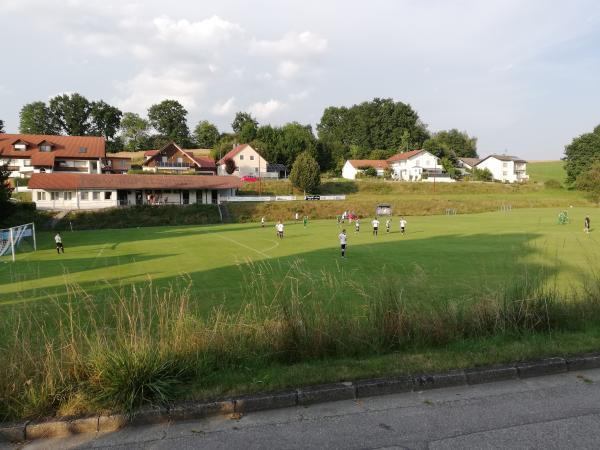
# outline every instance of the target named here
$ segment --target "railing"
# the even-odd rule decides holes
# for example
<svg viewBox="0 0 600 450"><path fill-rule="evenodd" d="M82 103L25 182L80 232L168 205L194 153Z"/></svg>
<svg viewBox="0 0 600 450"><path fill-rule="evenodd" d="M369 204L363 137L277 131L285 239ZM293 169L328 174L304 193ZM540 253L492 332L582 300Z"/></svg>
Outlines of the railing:
<svg viewBox="0 0 600 450"><path fill-rule="evenodd" d="M82 172L86 173L90 170L89 169L88 167L65 166L57 165L52 169L56 172Z"/></svg>
<svg viewBox="0 0 600 450"><path fill-rule="evenodd" d="M186 162L170 162L156 161L156 167L167 168L190 168L195 166L194 164Z"/></svg>

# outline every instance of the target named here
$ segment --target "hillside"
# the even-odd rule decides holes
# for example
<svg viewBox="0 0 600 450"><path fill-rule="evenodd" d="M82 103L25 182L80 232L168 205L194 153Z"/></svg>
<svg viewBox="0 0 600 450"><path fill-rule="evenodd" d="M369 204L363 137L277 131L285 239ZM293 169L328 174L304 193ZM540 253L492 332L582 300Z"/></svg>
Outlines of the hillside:
<svg viewBox="0 0 600 450"><path fill-rule="evenodd" d="M527 162L527 173L529 174L531 182L540 182L542 183L552 179L564 184L566 174L564 170L564 161L541 161L537 162Z"/></svg>

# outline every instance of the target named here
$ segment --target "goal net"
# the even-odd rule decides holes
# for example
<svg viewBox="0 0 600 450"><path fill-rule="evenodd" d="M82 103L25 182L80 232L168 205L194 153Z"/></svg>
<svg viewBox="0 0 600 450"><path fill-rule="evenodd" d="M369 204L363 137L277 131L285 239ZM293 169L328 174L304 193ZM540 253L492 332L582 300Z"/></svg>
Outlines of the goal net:
<svg viewBox="0 0 600 450"><path fill-rule="evenodd" d="M13 261L15 261L17 251L20 252L34 251L37 249L34 223L29 223L5 229L0 229L0 257L7 255L11 256Z"/></svg>

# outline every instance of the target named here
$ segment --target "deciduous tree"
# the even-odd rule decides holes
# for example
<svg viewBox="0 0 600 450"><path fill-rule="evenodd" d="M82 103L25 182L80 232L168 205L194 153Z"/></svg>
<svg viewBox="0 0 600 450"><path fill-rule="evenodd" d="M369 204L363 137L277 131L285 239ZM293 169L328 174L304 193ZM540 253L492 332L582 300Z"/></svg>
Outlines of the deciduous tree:
<svg viewBox="0 0 600 450"><path fill-rule="evenodd" d="M576 189L584 191L588 193L592 199L594 201L598 202L600 199L600 160L597 160L586 170L580 173L576 179L575 184Z"/></svg>
<svg viewBox="0 0 600 450"><path fill-rule="evenodd" d="M258 127L258 121L250 114L246 112L240 112L237 112L231 126L234 132L239 134L242 131L244 124L248 123L252 124L255 129Z"/></svg>
<svg viewBox="0 0 600 450"><path fill-rule="evenodd" d="M302 190L306 193L311 194L317 193L320 185L320 171L318 163L308 151L305 151L297 157L292 167L290 174L290 180L292 185Z"/></svg>
<svg viewBox="0 0 600 450"><path fill-rule="evenodd" d="M84 136L89 134L90 130L90 120L91 104L87 99L78 93L66 94L56 96L49 101L48 107L51 117L51 127L55 132L72 136Z"/></svg>
<svg viewBox="0 0 600 450"><path fill-rule="evenodd" d="M177 100L165 100L157 104L151 106L148 110L148 117L152 126L161 136L166 141L174 141L179 145L184 147L190 145L190 135L187 123L187 111Z"/></svg>
<svg viewBox="0 0 600 450"><path fill-rule="evenodd" d="M194 136L196 145L201 148L212 148L218 143L220 136L219 132L216 126L207 120L199 121L194 130Z"/></svg>
<svg viewBox="0 0 600 450"><path fill-rule="evenodd" d="M21 108L20 115L19 132L26 134L38 134L45 135L58 134L59 131L53 128L52 116L48 107L43 101L37 101L25 105Z"/></svg>
<svg viewBox="0 0 600 450"><path fill-rule="evenodd" d="M136 113L125 112L121 120L121 133L124 140L124 145L127 150L134 151L150 148L145 145L148 141L150 125L148 121L144 119Z"/></svg>
<svg viewBox="0 0 600 450"><path fill-rule="evenodd" d="M10 208L10 202L9 202L13 189L10 184L9 179L10 172L8 169L7 165L0 165L0 211L8 211Z"/></svg>
<svg viewBox="0 0 600 450"><path fill-rule="evenodd" d="M578 137L573 139L571 143L565 147L565 168L567 175L567 182L572 183L577 179L580 174L591 168L594 163L600 159L600 124L590 133L586 133Z"/></svg>
<svg viewBox="0 0 600 450"><path fill-rule="evenodd" d="M447 131L441 131L434 133L432 137L426 140L422 148L441 158L447 157L453 162L459 157L468 157L477 158L477 138L469 136L465 131L461 132L455 128Z"/></svg>
<svg viewBox="0 0 600 450"><path fill-rule="evenodd" d="M0 133L4 133L5 132L4 129L4 121L0 119Z"/></svg>
<svg viewBox="0 0 600 450"><path fill-rule="evenodd" d="M102 100L98 101L95 101L90 104L90 134L96 136L102 136L108 141L113 141L120 127L120 124L123 113L117 108L108 104Z"/></svg>

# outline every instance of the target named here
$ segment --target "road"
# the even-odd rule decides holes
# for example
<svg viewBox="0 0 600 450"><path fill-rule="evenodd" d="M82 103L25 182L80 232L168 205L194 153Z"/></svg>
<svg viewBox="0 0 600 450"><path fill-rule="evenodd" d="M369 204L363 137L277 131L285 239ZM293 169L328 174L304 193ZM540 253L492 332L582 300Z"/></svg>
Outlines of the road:
<svg viewBox="0 0 600 450"><path fill-rule="evenodd" d="M553 449L600 448L600 369L542 377L472 386L441 389L371 398L358 401L346 401L248 414L242 417L219 417L199 421L123 429L118 432L100 435L82 435L61 439L51 439L9 448L40 449L89 449L93 448L128 449L325 449L477 449L534 448Z"/></svg>

